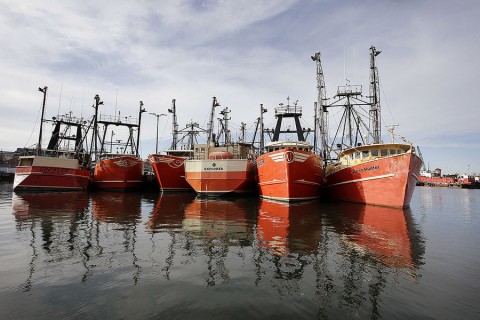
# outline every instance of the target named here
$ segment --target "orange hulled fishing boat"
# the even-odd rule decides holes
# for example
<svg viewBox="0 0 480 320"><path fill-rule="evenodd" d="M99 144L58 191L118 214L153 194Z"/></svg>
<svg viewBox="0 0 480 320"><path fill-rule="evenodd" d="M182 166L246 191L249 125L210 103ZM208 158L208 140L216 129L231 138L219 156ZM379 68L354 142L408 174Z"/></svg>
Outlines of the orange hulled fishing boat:
<svg viewBox="0 0 480 320"><path fill-rule="evenodd" d="M239 143L233 143L231 137L231 133L228 127L228 113L230 113L228 108L223 109L220 113L223 117L221 120L222 127L218 136L224 138L222 143L217 142L213 130L213 120L215 107L219 105L214 98L210 119L208 132L209 136L207 144L196 144L194 158L185 162L185 177L187 181L196 192L201 195L212 196L217 196L232 193L243 193L254 192L256 189L256 168L253 159L253 149L252 144L244 142L243 137Z"/></svg>
<svg viewBox="0 0 480 320"><path fill-rule="evenodd" d="M139 155L139 147L141 116L145 110L141 101L138 122L134 119L126 117L122 120L119 116L100 116L97 120L98 107L101 103L97 94L96 99L96 106L93 141L96 157L96 161L92 179L93 187L99 189L124 189L141 188L143 180L143 162ZM120 136L120 132L121 128L128 128L128 139L125 141L117 139L113 140L114 135ZM116 134L113 130L109 131L109 126L115 126ZM106 140L107 133L110 133L110 141ZM136 130L136 142L134 138ZM99 147L97 150L98 144L97 138L99 141Z"/></svg>
<svg viewBox="0 0 480 320"><path fill-rule="evenodd" d="M320 156L314 152L314 146L305 140L305 133L309 133L310 129L306 130L301 127L300 120L302 113L302 108L295 103L290 106L288 102L286 106L282 104L275 108L275 115L277 122L271 142L266 145L266 152L258 157L256 161L258 173L258 184L260 196L265 198L283 201L298 201L312 199L320 197L320 188L322 180L322 160ZM290 129L282 130L282 120L285 118L293 118L295 123L296 131L291 131ZM296 134L296 140L291 140L279 141L280 133L292 134ZM261 120L263 118L263 114L266 110L261 105ZM261 131L262 135L264 131L262 127ZM263 151L263 145L259 148ZM263 144L263 137L260 142ZM263 120L259 121L263 124Z"/></svg>
<svg viewBox="0 0 480 320"><path fill-rule="evenodd" d="M348 85L339 87L332 103L323 107L323 95L319 94L319 102L322 106L321 118L327 118L329 108L340 107L344 110L332 143L328 144L326 135L322 138L324 150L328 157L325 170L326 186L327 195L331 198L347 201L402 208L409 206L423 161L417 154L413 145L401 136L396 137L393 130L395 125L390 127L392 143L384 143L381 139L381 126L380 103L378 73L375 63L375 58L380 52L371 46L370 51L370 102L362 101L362 85ZM320 63L320 52L313 57L317 64L317 80L322 77ZM395 142L398 137L404 142ZM318 87L322 88L320 80ZM365 119L364 114L370 115Z"/></svg>

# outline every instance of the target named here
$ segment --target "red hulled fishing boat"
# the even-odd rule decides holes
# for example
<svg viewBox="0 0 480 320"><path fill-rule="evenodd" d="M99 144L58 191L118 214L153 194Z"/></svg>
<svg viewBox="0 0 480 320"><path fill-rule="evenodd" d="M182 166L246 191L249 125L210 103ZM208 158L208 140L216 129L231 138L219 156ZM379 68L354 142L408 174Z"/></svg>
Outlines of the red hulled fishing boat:
<svg viewBox="0 0 480 320"><path fill-rule="evenodd" d="M332 144L328 145L326 136L322 137L323 148L329 158L326 164L325 173L327 194L331 198L348 201L393 207L408 207L410 203L422 164L422 159L417 155L414 146L404 138L400 137L404 142L400 143L395 142L394 126L389 127L392 137L392 143L384 143L381 139L380 103L378 73L375 63L375 58L380 52L371 46L370 51L371 58L370 65L370 102L362 101L362 87L358 85L339 86L335 97L335 101L323 107L324 97L320 92L318 102L321 106L321 117L325 119L328 113L328 109L334 107L343 107L343 113ZM320 63L320 54L318 53L313 57L317 62L317 80L322 77ZM365 121L362 114L369 114L369 118ZM333 152L337 157L330 157ZM320 80L318 87L322 88Z"/></svg>
<svg viewBox="0 0 480 320"><path fill-rule="evenodd" d="M313 199L320 197L320 188L322 180L322 161L320 156L314 153L314 147L305 140L304 133L311 131L303 129L300 124L300 118L302 114L302 108L295 103L293 106L280 104L280 106L275 108L275 115L277 122L273 135L272 142L266 145L266 153L259 156L256 160L258 175L258 184L260 196L264 198L285 201L297 201ZM296 131L282 130L282 120L285 118L293 118L296 126ZM298 138L294 141L279 141L280 133L295 133ZM261 105L261 119L263 118L263 114L266 110ZM263 145L259 148L263 151ZM261 130L263 136L263 127ZM263 137L260 142L263 143Z"/></svg>
<svg viewBox="0 0 480 320"><path fill-rule="evenodd" d="M96 106L93 141L96 152L96 161L92 179L93 187L99 189L133 189L142 187L143 177L143 162L139 155L139 151L141 116L145 110L141 101L140 104L138 123L133 119L125 117L122 121L119 116L101 116L97 120L98 107L101 103L99 96L96 96ZM112 139L115 134L112 129L110 133L110 142L106 140L109 126L115 126L117 131L116 135L119 136L119 131L122 127L128 129L128 139L125 141ZM97 149L98 143L97 139L101 139L99 149ZM136 142L133 136L136 129ZM117 153L113 152L115 147Z"/></svg>
<svg viewBox="0 0 480 320"><path fill-rule="evenodd" d="M52 120L44 120L45 103L46 101L47 87L38 89L43 93L43 100L39 140L37 146L36 155L19 156L19 162L15 172L14 185L14 191L25 190L82 190L88 188L90 177L89 165L90 157L85 150L85 138L88 130L86 128L87 121L81 118L72 117L71 113L52 118ZM42 149L42 131L44 122L53 122L54 128L49 143L46 149Z"/></svg>
<svg viewBox="0 0 480 320"><path fill-rule="evenodd" d="M163 154L158 154L158 146L155 154L148 155L148 159L154 171L160 189L164 191L192 191L192 188L185 179L185 169L184 162L193 157L194 152L193 148L199 134L205 131L199 127L198 123L192 122L186 125L185 129L178 130L176 111L175 99L172 100L172 108L167 110L173 114L172 121L172 143L169 150L165 150ZM178 137L181 133L181 138Z"/></svg>

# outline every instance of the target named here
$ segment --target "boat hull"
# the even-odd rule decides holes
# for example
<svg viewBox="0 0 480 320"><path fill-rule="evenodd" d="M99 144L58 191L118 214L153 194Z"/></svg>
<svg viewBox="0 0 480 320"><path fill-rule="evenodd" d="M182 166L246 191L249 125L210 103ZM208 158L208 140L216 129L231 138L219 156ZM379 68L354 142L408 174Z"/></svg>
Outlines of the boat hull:
<svg viewBox="0 0 480 320"><path fill-rule="evenodd" d="M28 190L84 190L88 188L90 180L90 171L79 167L78 160L74 159L64 159L51 157L37 156L24 157L31 159L31 165L25 166L18 166L15 171L14 183L13 187L15 191Z"/></svg>
<svg viewBox="0 0 480 320"><path fill-rule="evenodd" d="M213 159L211 160L187 160L185 163L185 176L186 180L190 185L198 194L208 196L219 196L230 193L245 193L254 192L256 188L255 170L255 166L252 161L245 159Z"/></svg>
<svg viewBox="0 0 480 320"><path fill-rule="evenodd" d="M326 176L327 182L327 193L330 198L347 201L368 204L392 207L403 208L408 207L412 198L422 163L421 159L417 155L410 153L406 153L397 155L373 160L343 168L340 170Z"/></svg>
<svg viewBox="0 0 480 320"><path fill-rule="evenodd" d="M148 156L148 160L149 160L153 169L159 186L161 190L166 191L192 191L192 188L185 179L185 167L184 163L187 158L185 157L166 155L153 154Z"/></svg>
<svg viewBox="0 0 480 320"><path fill-rule="evenodd" d="M307 151L303 151L291 148L269 152L262 155L257 158L258 182L260 196L264 198L282 201L300 201L314 199L320 197L322 177L322 162L320 156Z"/></svg>
<svg viewBox="0 0 480 320"><path fill-rule="evenodd" d="M133 156L120 156L107 159L104 159L97 163L96 163L92 181L93 183L93 187L99 189L133 189L142 187L143 171L143 163L141 159Z"/></svg>

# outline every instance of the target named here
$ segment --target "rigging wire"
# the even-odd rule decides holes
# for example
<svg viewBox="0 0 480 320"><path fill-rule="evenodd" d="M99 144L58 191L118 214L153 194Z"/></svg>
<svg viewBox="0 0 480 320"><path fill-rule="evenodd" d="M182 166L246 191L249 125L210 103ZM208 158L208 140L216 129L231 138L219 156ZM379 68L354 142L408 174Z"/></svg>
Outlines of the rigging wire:
<svg viewBox="0 0 480 320"><path fill-rule="evenodd" d="M380 86L384 100L385 100L385 104L387 105L387 108L392 119L393 123L397 123L393 115L389 106L388 100L383 87L381 83L380 82ZM383 113L382 115L382 121L386 120L383 117Z"/></svg>
<svg viewBox="0 0 480 320"><path fill-rule="evenodd" d="M58 106L57 115L60 115L60 109L62 96L63 88L63 84L61 84L61 88L60 93Z"/></svg>
<svg viewBox="0 0 480 320"><path fill-rule="evenodd" d="M40 118L40 112L42 108L41 106L38 110L37 116L35 122L34 126L33 127L29 137L27 141L24 146L24 150L26 147L29 143L38 122L39 116ZM41 105L42 107L42 104Z"/></svg>

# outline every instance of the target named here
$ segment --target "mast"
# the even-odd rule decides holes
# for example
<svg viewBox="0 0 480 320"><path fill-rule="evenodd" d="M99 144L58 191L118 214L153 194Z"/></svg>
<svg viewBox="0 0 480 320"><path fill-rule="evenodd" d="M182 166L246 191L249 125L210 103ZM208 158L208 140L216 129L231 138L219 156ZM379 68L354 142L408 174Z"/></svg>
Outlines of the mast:
<svg viewBox="0 0 480 320"><path fill-rule="evenodd" d="M168 112L173 114L172 121L172 144L170 149L172 150L176 150L177 149L178 133L178 127L176 111L176 106L175 104L176 100L174 99L172 99L172 108L167 110L169 111Z"/></svg>
<svg viewBox="0 0 480 320"><path fill-rule="evenodd" d="M39 140L37 146L37 155L40 155L41 151L41 144L42 138L43 124L44 114L46 101L46 97L48 88L49 87L45 86L42 88L39 87L38 90L43 93L43 98L42 109L40 125Z"/></svg>
<svg viewBox="0 0 480 320"><path fill-rule="evenodd" d="M241 133L240 142L245 142L246 125L246 123L242 122L241 122L241 129L240 127Z"/></svg>
<svg viewBox="0 0 480 320"><path fill-rule="evenodd" d="M219 135L218 139L220 139L220 136L223 132L224 136L224 144L227 146L232 144L230 131L228 127L229 121L231 118L228 117L228 115L231 111L226 106L220 113L223 117L222 121L221 119L222 128Z"/></svg>
<svg viewBox="0 0 480 320"><path fill-rule="evenodd" d="M195 135L199 132L194 129L199 127L198 123L192 121L191 123L187 124L186 128L190 127L187 134L188 136L188 140L187 142L189 150L194 150L195 139Z"/></svg>
<svg viewBox="0 0 480 320"><path fill-rule="evenodd" d="M95 101L95 103L94 110L95 108L94 121L93 132L92 136L91 151L93 148L95 156L95 162L97 159L98 153L97 146L98 124L98 113L99 105L103 105L103 101L100 101L100 98L98 94L94 97Z"/></svg>
<svg viewBox="0 0 480 320"><path fill-rule="evenodd" d="M289 103L290 99L291 98L287 97L287 104L285 107L283 103L280 103L278 107L275 108L275 116L277 120L276 126L274 130L272 141L279 141L280 133L297 133L297 141L305 141L304 134L303 136L304 131L301 126L299 117L300 118L302 114L302 107L297 105L298 101L297 99L292 106ZM296 129L294 132L292 132L289 130L282 130L281 127L283 118L294 118L294 121Z"/></svg>
<svg viewBox="0 0 480 320"><path fill-rule="evenodd" d="M260 154L263 154L264 148L264 142L265 144L264 137L264 128L263 113L267 112L267 109L263 107L263 104L260 104L260 116L259 120L260 124Z"/></svg>
<svg viewBox="0 0 480 320"><path fill-rule="evenodd" d="M145 108L143 108L143 101L140 101L139 113L138 126L137 138L136 151L136 156L139 157L139 151L140 135L141 121L141 117L143 112L146 112Z"/></svg>
<svg viewBox="0 0 480 320"><path fill-rule="evenodd" d="M319 132L321 144L321 149L323 153L323 158L326 162L330 155L328 144L328 114L327 107L325 103L327 99L326 96L326 91L323 70L320 57L320 51L310 58L316 62L317 91L318 91L316 107L315 109L316 117L315 122L318 127L320 132ZM318 147L314 144L315 150Z"/></svg>
<svg viewBox="0 0 480 320"><path fill-rule="evenodd" d="M208 125L207 132L208 136L207 145L209 145L213 142L214 144L214 117L215 107L220 105L217 101L216 97L213 97L212 107L211 108L210 117Z"/></svg>
<svg viewBox="0 0 480 320"><path fill-rule="evenodd" d="M381 137L381 118L380 95L380 91L378 71L375 61L375 57L379 55L382 51L377 51L375 47L371 45L370 50L370 101L371 105L370 110L370 127L372 131L373 139L376 144L380 143Z"/></svg>
<svg viewBox="0 0 480 320"><path fill-rule="evenodd" d="M177 141L177 144L187 139L186 146L187 144L188 150L194 150L194 146L197 142L196 136L201 132L205 132L206 131L198 126L200 125L196 122L191 121L190 123L186 124L185 128L180 130L177 130L177 133L181 133L182 137Z"/></svg>

